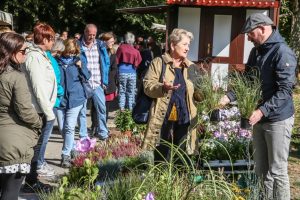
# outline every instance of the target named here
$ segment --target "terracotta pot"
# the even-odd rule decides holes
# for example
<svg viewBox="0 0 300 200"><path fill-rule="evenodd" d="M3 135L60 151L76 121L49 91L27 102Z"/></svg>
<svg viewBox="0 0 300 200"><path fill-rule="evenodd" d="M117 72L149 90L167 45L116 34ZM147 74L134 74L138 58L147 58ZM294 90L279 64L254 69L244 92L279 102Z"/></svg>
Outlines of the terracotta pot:
<svg viewBox="0 0 300 200"><path fill-rule="evenodd" d="M249 119L243 118L241 118L240 124L241 128L246 129L251 129L252 127L253 126L249 123Z"/></svg>

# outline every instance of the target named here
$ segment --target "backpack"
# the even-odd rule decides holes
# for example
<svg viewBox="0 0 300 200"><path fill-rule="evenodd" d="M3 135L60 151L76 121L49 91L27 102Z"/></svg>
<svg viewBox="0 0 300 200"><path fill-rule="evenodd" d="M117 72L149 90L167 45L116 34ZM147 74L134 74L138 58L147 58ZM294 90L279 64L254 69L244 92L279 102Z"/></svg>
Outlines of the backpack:
<svg viewBox="0 0 300 200"><path fill-rule="evenodd" d="M136 103L132 111L132 115L133 121L137 124L147 124L149 116L151 106L154 99L148 96L144 93L144 88L142 84L142 87L140 87L137 97ZM162 71L159 79L159 83L163 81L163 77L165 73L166 67L165 63L164 62L162 58Z"/></svg>

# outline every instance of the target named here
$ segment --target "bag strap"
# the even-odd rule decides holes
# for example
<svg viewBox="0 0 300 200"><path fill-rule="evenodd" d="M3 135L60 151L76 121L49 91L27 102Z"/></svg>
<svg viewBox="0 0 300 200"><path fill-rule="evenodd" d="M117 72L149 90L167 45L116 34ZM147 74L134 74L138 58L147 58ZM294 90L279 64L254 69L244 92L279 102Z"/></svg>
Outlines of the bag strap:
<svg viewBox="0 0 300 200"><path fill-rule="evenodd" d="M163 83L161 82L163 82L163 78L165 74L166 69L166 65L162 57L161 56L162 64L162 70L160 75L159 82Z"/></svg>

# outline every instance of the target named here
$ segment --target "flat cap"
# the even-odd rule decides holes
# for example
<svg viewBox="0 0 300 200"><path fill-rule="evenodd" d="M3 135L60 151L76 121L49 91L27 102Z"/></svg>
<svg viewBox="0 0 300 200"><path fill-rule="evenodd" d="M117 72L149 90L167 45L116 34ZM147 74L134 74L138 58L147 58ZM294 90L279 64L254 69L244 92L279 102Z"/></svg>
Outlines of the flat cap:
<svg viewBox="0 0 300 200"><path fill-rule="evenodd" d="M247 33L249 32L260 25L273 25L273 21L267 16L261 13L255 13L251 15L247 18L247 19L242 29L241 33Z"/></svg>

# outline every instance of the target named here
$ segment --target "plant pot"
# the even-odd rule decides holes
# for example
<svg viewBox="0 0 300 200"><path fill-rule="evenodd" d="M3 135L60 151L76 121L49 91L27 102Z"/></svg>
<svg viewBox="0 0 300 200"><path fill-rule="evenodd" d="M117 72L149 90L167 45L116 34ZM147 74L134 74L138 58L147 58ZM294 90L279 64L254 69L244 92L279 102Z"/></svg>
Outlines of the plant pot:
<svg viewBox="0 0 300 200"><path fill-rule="evenodd" d="M245 159L239 159L241 160L236 160L235 163L240 164L245 164L246 166L247 162Z"/></svg>
<svg viewBox="0 0 300 200"><path fill-rule="evenodd" d="M221 160L221 163L226 164L231 164L230 160Z"/></svg>
<svg viewBox="0 0 300 200"><path fill-rule="evenodd" d="M212 160L208 161L209 165L215 165L220 163L219 160Z"/></svg>
<svg viewBox="0 0 300 200"><path fill-rule="evenodd" d="M210 117L210 121L217 121L217 122L221 121L221 114L219 109L214 109L216 110L211 111L209 115Z"/></svg>
<svg viewBox="0 0 300 200"><path fill-rule="evenodd" d="M251 129L252 127L253 126L249 123L249 119L243 118L241 118L240 123L240 127L244 129Z"/></svg>

